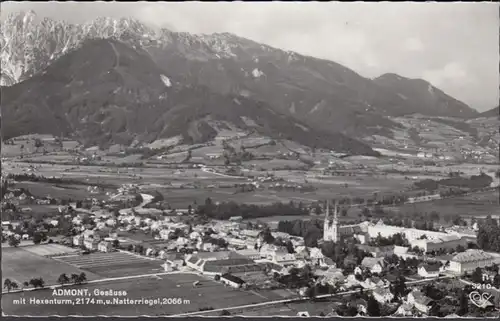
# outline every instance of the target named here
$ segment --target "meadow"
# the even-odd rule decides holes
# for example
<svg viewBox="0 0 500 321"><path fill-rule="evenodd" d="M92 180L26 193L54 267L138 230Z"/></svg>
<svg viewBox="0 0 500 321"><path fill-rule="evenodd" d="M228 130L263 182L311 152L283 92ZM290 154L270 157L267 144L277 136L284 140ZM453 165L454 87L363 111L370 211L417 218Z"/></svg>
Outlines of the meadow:
<svg viewBox="0 0 500 321"><path fill-rule="evenodd" d="M412 213L416 212L429 213L435 210L442 217L446 215L458 215L462 217L484 217L488 215L496 215L500 214L500 207L498 191L489 191L491 192L474 193L469 195L425 202L404 205L396 207L388 207L387 209L391 210L397 213Z"/></svg>
<svg viewBox="0 0 500 321"><path fill-rule="evenodd" d="M126 291L127 295L120 298L135 299L179 299L179 304L156 304L152 305L144 304L96 304L91 306L85 305L17 305L12 301L21 297L30 298L49 299L53 298L51 290L42 290L31 292L6 294L2 299L2 310L7 315L31 315L44 316L55 315L66 316L70 315L87 316L96 316L100 315L113 316L136 316L140 315L155 316L173 315L198 311L204 308L225 308L229 306L236 306L268 301L265 293L256 294L252 292L234 289L223 285L212 280L195 274L177 273L169 275L162 275L132 279L108 281L80 286L77 288L87 288L91 294L96 289L101 289L120 291ZM92 297L96 299L113 299L115 297ZM192 284L196 281L202 281L195 288ZM69 297L60 297L61 300Z"/></svg>
<svg viewBox="0 0 500 321"><path fill-rule="evenodd" d="M88 280L100 279L100 277L94 274L82 270L76 267L35 253L36 251L35 246L31 246L30 250L26 250L22 247L14 248L2 248L2 284L7 277L21 286L23 282L28 281L33 278L42 277L47 285L57 284L58 277L63 273L70 275L74 273L78 273L85 272ZM41 248L46 246L44 245L36 245Z"/></svg>

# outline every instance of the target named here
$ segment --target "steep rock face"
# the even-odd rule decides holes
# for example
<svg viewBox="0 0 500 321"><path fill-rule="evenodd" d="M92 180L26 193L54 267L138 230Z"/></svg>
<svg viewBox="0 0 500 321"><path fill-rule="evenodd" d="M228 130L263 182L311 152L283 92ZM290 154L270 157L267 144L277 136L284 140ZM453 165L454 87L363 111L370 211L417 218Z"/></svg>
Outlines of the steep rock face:
<svg viewBox="0 0 500 321"><path fill-rule="evenodd" d="M212 139L218 134L216 123L233 126L237 130L248 133L252 132L278 139L288 139L305 145L338 150L356 154L377 155L370 147L342 134L313 128L289 116L277 113L267 103L244 97L215 93L207 87L183 83L157 65L146 51L133 48L116 40L89 40L55 61L43 71L16 85L2 88L2 111L4 118L3 134L5 138L34 133L72 136L88 145L108 146L112 144L129 144L133 141L150 142L156 139L182 136L185 142L204 142Z"/></svg>
<svg viewBox="0 0 500 321"><path fill-rule="evenodd" d="M166 29L154 30L133 19L120 19L100 18L81 25L74 25L49 19L40 19L32 12L11 15L2 25L0 38L2 73L1 81L4 86L9 86L42 71L59 57L80 46L85 40L102 38L119 40L136 49L147 53L157 66L169 71L169 75L181 83L206 86L212 91L224 95L234 95L264 102L279 114L286 114L325 131L341 131L353 137L361 137L374 134L391 135L390 128L399 126L386 117L416 113L440 116L471 116L475 112L466 106L436 89L431 90L384 76L374 80L362 77L346 67L330 61L313 58L274 48L228 33L205 35L172 32Z"/></svg>

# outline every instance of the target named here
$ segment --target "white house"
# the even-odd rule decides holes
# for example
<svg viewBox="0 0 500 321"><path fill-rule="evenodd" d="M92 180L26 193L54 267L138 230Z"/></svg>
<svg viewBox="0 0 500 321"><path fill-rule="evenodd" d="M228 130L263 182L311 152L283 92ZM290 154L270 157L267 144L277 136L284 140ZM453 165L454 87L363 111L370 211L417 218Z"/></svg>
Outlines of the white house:
<svg viewBox="0 0 500 321"><path fill-rule="evenodd" d="M258 236L260 232L259 230L252 230L244 229L246 230L242 230L240 234L245 237L250 238L256 239Z"/></svg>
<svg viewBox="0 0 500 321"><path fill-rule="evenodd" d="M241 255L250 259L255 260L260 259L260 253L258 250L252 249L245 249L236 251L235 252Z"/></svg>
<svg viewBox="0 0 500 321"><path fill-rule="evenodd" d="M379 274L383 271L384 263L384 262L383 258L377 258L365 257L361 263L361 265L365 268L370 269L371 273L375 273Z"/></svg>
<svg viewBox="0 0 500 321"><path fill-rule="evenodd" d="M281 264L291 264L295 263L297 259L293 253L287 253L279 252L272 255L272 260L274 263Z"/></svg>
<svg viewBox="0 0 500 321"><path fill-rule="evenodd" d="M354 275L362 275L363 273L363 271L359 266L355 268L354 271Z"/></svg>
<svg viewBox="0 0 500 321"><path fill-rule="evenodd" d="M407 301L411 304L419 311L425 314L428 314L433 302L430 298L424 295L418 290L414 290L408 294Z"/></svg>
<svg viewBox="0 0 500 321"><path fill-rule="evenodd" d="M385 282L379 278L377 277L373 277L369 278L366 278L364 281L360 282L360 284L363 288L368 289L374 289L378 287L382 287L385 286Z"/></svg>
<svg viewBox="0 0 500 321"><path fill-rule="evenodd" d="M311 260L313 264L323 265L324 264L325 256L324 256L319 248L314 247L310 249L310 260Z"/></svg>
<svg viewBox="0 0 500 321"><path fill-rule="evenodd" d="M383 304L384 303L391 302L389 301L393 300L394 296L389 289L377 287L373 291L373 296L376 301Z"/></svg>
<svg viewBox="0 0 500 321"><path fill-rule="evenodd" d="M98 244L98 251L103 252L108 252L112 251L113 247L111 242L109 241L103 241Z"/></svg>
<svg viewBox="0 0 500 321"><path fill-rule="evenodd" d="M82 235L77 235L73 237L73 244L76 246L82 246L84 242L84 236Z"/></svg>
<svg viewBox="0 0 500 321"><path fill-rule="evenodd" d="M199 232L194 231L189 234L189 238L192 240L196 240L200 238L201 236Z"/></svg>
<svg viewBox="0 0 500 321"><path fill-rule="evenodd" d="M85 239L83 243L84 243L85 248L87 248L89 250L97 250L99 242L97 239L89 238L87 239Z"/></svg>
<svg viewBox="0 0 500 321"><path fill-rule="evenodd" d="M177 269L178 269L183 266L184 262L184 255L180 253L171 253L166 255L166 263L170 265L174 270Z"/></svg>
<svg viewBox="0 0 500 321"><path fill-rule="evenodd" d="M435 264L434 265L424 264L423 264L418 267L418 275L425 278L431 278L438 277L439 275L440 270L439 266Z"/></svg>

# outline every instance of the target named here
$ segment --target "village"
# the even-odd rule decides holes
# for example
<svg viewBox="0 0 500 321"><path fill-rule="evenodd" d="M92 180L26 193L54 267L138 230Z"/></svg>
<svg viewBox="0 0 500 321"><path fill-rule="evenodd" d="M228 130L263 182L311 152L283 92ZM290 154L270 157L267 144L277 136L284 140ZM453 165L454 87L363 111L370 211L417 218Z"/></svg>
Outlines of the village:
<svg viewBox="0 0 500 321"><path fill-rule="evenodd" d="M300 311L300 315L385 316L453 316L471 313L497 313L500 282L498 271L500 254L479 250L476 245L477 222L467 227L455 226L435 231L386 225L382 221L340 226L337 205L326 203L323 236L316 246L306 246L303 237L287 234L260 222L250 222L234 216L227 220L215 220L197 214L195 208L172 210L166 215L159 215L157 210L149 205L156 203L155 196L142 193L137 185L125 184L105 201L94 199L59 206L59 215L36 221L2 221L2 247L21 248L42 247L44 256L92 272L114 270L114 266L132 265L143 266L147 261L148 267L141 270L146 273L191 273L203 277L193 282L193 288L208 279L239 290L266 295L267 291L280 294L280 298L292 301L311 300L331 310L318 313L311 311ZM8 279L8 272L3 281L5 292L22 291L56 284L71 283L61 274L58 279L35 282ZM52 201L28 196L20 191L14 190L6 194L3 204L38 204ZM469 292L475 289L486 290L493 294L489 305L479 308L469 302ZM72 277L74 283L81 284L86 278ZM204 307L199 311L208 312L214 308ZM127 276L105 272L112 277Z"/></svg>

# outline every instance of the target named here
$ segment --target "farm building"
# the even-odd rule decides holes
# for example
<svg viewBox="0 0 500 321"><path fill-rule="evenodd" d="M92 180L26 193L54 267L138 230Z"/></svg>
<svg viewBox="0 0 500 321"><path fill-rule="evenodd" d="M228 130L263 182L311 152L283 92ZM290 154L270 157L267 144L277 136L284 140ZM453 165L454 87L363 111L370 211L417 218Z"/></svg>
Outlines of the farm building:
<svg viewBox="0 0 500 321"><path fill-rule="evenodd" d="M204 252L191 255L187 257L186 264L187 266L207 275L213 275L225 273L247 272L258 271L262 271L265 266L257 264L252 260L235 252L229 251L223 252Z"/></svg>
<svg viewBox="0 0 500 321"><path fill-rule="evenodd" d="M232 287L236 288L240 288L245 282L240 278L235 276L228 273L224 274L223 274L220 279L222 283L223 283Z"/></svg>
<svg viewBox="0 0 500 321"><path fill-rule="evenodd" d="M176 252L177 253L167 253L165 258L166 260L166 264L167 262L170 266L178 268L184 265L184 254Z"/></svg>

